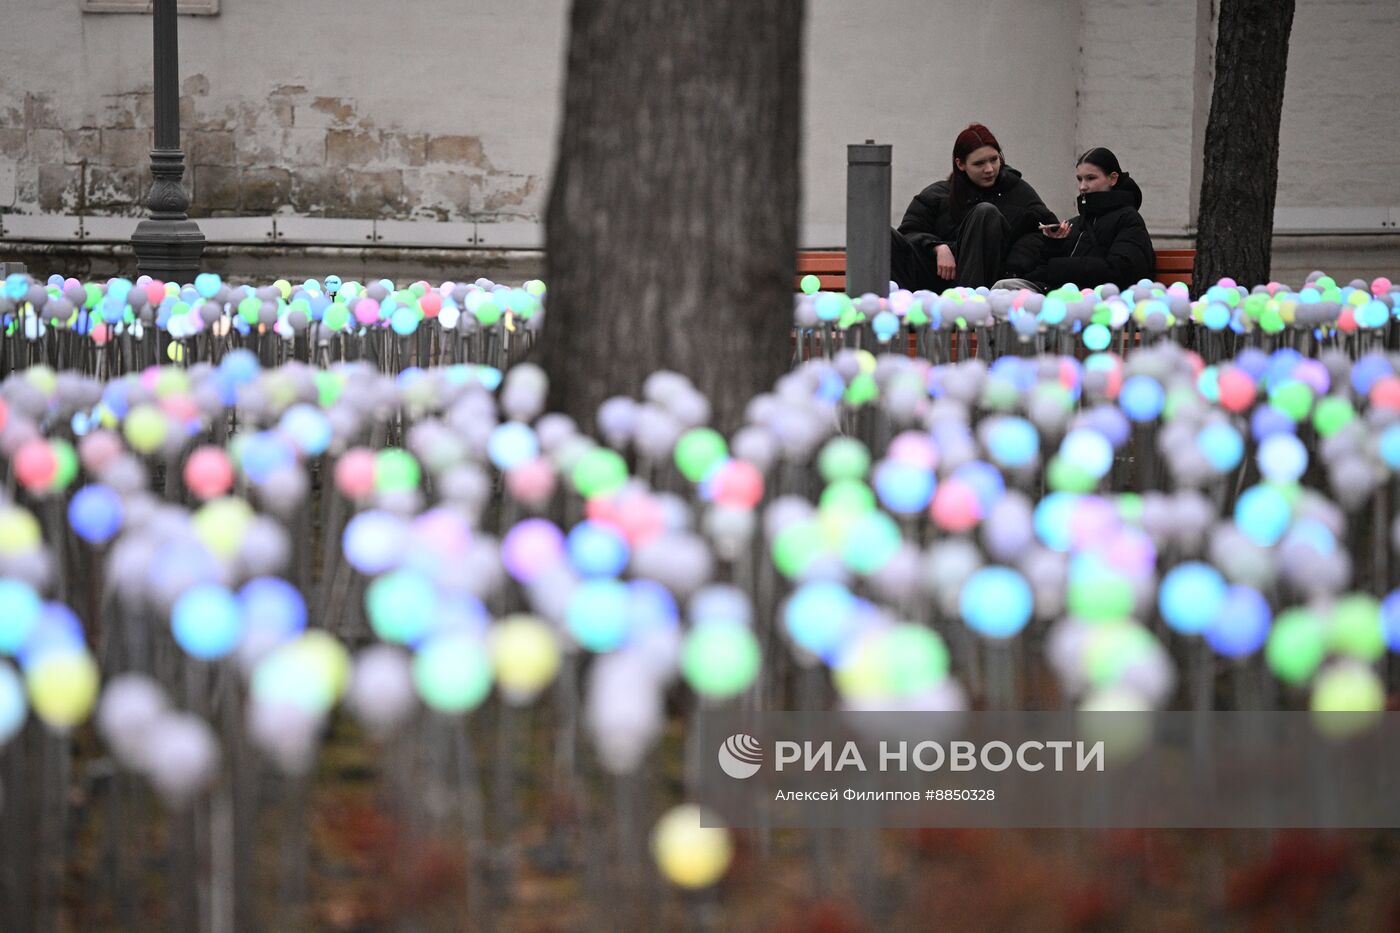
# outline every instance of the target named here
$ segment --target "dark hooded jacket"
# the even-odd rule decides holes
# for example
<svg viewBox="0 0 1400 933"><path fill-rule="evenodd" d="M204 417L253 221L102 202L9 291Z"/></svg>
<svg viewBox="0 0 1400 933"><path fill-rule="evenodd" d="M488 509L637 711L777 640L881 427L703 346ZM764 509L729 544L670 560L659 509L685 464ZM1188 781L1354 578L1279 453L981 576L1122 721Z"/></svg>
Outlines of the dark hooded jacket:
<svg viewBox="0 0 1400 933"><path fill-rule="evenodd" d="M994 204L1011 229L1011 249L1004 265L1009 274L1021 274L1034 263L1039 236L1038 225L1058 223L1057 219L1031 185L1016 170L1004 164L993 187L985 189L974 186L969 208L983 202ZM939 244L956 244L960 219L953 219L950 183L945 179L930 185L913 198L897 231L925 255L931 255Z"/></svg>
<svg viewBox="0 0 1400 933"><path fill-rule="evenodd" d="M1138 210L1142 202L1142 191L1126 172L1120 172L1117 184L1110 190L1082 195L1076 200L1081 213L1071 220L1069 235L1061 240L1046 239L1042 262L1024 277L1052 289L1071 282L1081 287L1092 287L1109 282L1124 288L1151 277L1156 265L1154 249L1144 221Z"/></svg>

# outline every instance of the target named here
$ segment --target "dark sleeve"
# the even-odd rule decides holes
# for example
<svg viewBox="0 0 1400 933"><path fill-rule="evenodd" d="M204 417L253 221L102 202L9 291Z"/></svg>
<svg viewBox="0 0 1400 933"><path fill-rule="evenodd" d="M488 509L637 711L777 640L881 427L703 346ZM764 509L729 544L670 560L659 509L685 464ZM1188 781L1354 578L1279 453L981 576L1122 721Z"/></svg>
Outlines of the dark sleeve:
<svg viewBox="0 0 1400 933"><path fill-rule="evenodd" d="M929 197L927 191L912 198L912 200L897 231L918 249L931 255L936 247L946 242L936 233L936 222L941 212L947 209L947 198Z"/></svg>
<svg viewBox="0 0 1400 933"><path fill-rule="evenodd" d="M1070 282L1083 287L1093 287L1107 282L1126 287L1151 276L1155 268L1155 253L1144 221L1136 211L1132 211L1117 225L1114 236L1103 257L1068 257L1050 260L1046 265L1049 283L1052 287Z"/></svg>

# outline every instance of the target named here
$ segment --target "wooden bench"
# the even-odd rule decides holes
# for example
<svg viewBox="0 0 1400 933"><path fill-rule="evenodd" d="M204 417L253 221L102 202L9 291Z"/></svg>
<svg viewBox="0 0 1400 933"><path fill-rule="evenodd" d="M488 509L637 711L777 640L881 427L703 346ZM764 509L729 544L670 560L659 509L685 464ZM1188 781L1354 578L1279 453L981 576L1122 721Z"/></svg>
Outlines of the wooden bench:
<svg viewBox="0 0 1400 933"><path fill-rule="evenodd" d="M809 250L799 252L795 289L801 290L801 279L808 274L818 276L821 291L844 291L846 283L846 254L844 250ZM1172 249L1156 251L1157 263L1152 277L1166 286L1180 281L1191 287L1195 249Z"/></svg>

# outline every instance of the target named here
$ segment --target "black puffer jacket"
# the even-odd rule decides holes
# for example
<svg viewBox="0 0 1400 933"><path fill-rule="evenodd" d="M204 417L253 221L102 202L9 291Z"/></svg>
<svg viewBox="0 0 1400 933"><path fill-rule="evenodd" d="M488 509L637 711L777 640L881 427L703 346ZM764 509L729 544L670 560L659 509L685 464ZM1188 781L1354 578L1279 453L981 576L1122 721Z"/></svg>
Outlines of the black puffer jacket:
<svg viewBox="0 0 1400 933"><path fill-rule="evenodd" d="M1155 252L1144 221L1138 210L1142 202L1142 191L1126 172L1122 172L1115 187L1107 191L1081 195L1078 199L1080 214L1072 219L1069 235L1061 240L1048 240L1042 263L1024 277L1052 289L1071 282L1081 287L1093 287L1108 282L1125 288L1152 276L1155 266Z"/></svg>
<svg viewBox="0 0 1400 933"><path fill-rule="evenodd" d="M1005 264L1008 274L1019 274L1032 265L1037 254L1038 225L1058 223L1057 219L1031 185L1023 180L1020 172L1008 166L1003 166L994 185L987 189L973 187L973 199L969 207L982 202L992 203L1006 220L1011 229L1011 249ZM925 255L931 255L938 244L956 244L959 222L953 218L949 182L945 179L930 185L913 198L897 231Z"/></svg>

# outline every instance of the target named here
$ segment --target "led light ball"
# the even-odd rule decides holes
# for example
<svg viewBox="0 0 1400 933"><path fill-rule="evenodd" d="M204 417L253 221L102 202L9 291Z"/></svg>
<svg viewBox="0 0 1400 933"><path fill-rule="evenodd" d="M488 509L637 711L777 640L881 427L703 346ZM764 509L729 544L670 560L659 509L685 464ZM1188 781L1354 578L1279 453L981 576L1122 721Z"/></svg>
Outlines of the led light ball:
<svg viewBox="0 0 1400 933"><path fill-rule="evenodd" d="M1382 658L1386 650L1386 639L1381 617L1381 605L1375 598L1365 593L1353 593L1342 598L1333 606L1328 631L1328 646L1336 653L1363 661L1374 662Z"/></svg>
<svg viewBox="0 0 1400 933"><path fill-rule="evenodd" d="M761 665L761 654L756 637L748 626L726 622L708 622L695 625L687 632L682 644L680 662L681 672L689 686L702 696L712 700L725 700L744 692L753 684Z"/></svg>
<svg viewBox="0 0 1400 933"><path fill-rule="evenodd" d="M408 530L402 519L391 513L379 510L370 510L356 515L347 524L342 537L342 548L346 558L354 569L368 575L379 574L397 565L408 547Z"/></svg>
<svg viewBox="0 0 1400 933"><path fill-rule="evenodd" d="M605 447L595 447L581 455L571 470L571 478L577 493L587 499L609 495L621 489L627 481L628 475L626 461L617 452Z"/></svg>
<svg viewBox="0 0 1400 933"><path fill-rule="evenodd" d="M1272 614L1267 601L1256 589L1242 585L1235 585L1228 588L1220 611L1203 633L1206 641L1216 653L1225 657L1240 658L1249 656L1264 646L1270 633Z"/></svg>
<svg viewBox="0 0 1400 933"><path fill-rule="evenodd" d="M755 466L745 460L729 459L718 467L710 479L711 495L715 503L726 508L750 510L754 508L762 498L764 491L763 473Z"/></svg>
<svg viewBox="0 0 1400 933"><path fill-rule="evenodd" d="M336 461L334 475L335 484L340 493L353 501L360 502L365 501L374 491L376 462L374 452L366 448L356 447L346 451Z"/></svg>
<svg viewBox="0 0 1400 933"><path fill-rule="evenodd" d="M558 527L545 519L531 518L517 523L506 533L501 543L501 558L507 573L518 582L529 584L545 573L557 567L565 557L565 539Z"/></svg>
<svg viewBox="0 0 1400 933"><path fill-rule="evenodd" d="M783 621L785 629L794 642L812 655L831 664L856 632L857 601L847 588L836 582L817 581L801 585L784 604Z"/></svg>
<svg viewBox="0 0 1400 933"><path fill-rule="evenodd" d="M840 549L842 559L846 566L862 576L870 576L878 572L898 553L901 543L901 532L895 520L885 513L873 509L858 517L849 525Z"/></svg>
<svg viewBox="0 0 1400 933"><path fill-rule="evenodd" d="M167 419L159 409L151 405L143 404L132 408L128 413L123 424L123 434L129 446L135 451L142 454L150 454L159 448L164 442L168 427Z"/></svg>
<svg viewBox="0 0 1400 933"><path fill-rule="evenodd" d="M584 581L577 586L570 597L565 617L566 626L579 645L591 651L602 653L615 650L625 642L628 634L628 613L629 591L627 585L614 579L600 578Z"/></svg>
<svg viewBox="0 0 1400 933"><path fill-rule="evenodd" d="M57 459L49 443L40 437L23 444L15 454L13 462L15 477L26 490L35 493L46 490L52 485L57 475L58 464Z"/></svg>
<svg viewBox="0 0 1400 933"><path fill-rule="evenodd" d="M1060 448L1059 456L1083 470L1087 474L1095 479L1100 479L1106 475L1112 466L1114 454L1112 446L1106 437L1097 431L1085 428L1071 430L1065 437Z"/></svg>
<svg viewBox="0 0 1400 933"><path fill-rule="evenodd" d="M567 536L566 545L570 561L578 572L584 577L616 577L626 566L631 553L626 539L613 527L599 522L587 520L576 525Z"/></svg>
<svg viewBox="0 0 1400 933"><path fill-rule="evenodd" d="M1242 533L1253 542L1263 547L1270 547L1281 539L1291 521L1291 504L1278 485L1261 484L1248 488L1237 501L1234 516L1235 523Z"/></svg>
<svg viewBox="0 0 1400 933"><path fill-rule="evenodd" d="M514 421L508 421L499 425L492 431L488 441L488 457L499 470L506 471L538 457L540 449L538 438L528 425Z"/></svg>
<svg viewBox="0 0 1400 933"><path fill-rule="evenodd" d="M835 682L842 695L849 700L870 700L888 698L909 698L924 694L946 680L949 667L949 654L946 644L936 632L919 625L902 623L870 632L853 645L840 659L834 675Z"/></svg>
<svg viewBox="0 0 1400 933"><path fill-rule="evenodd" d="M232 464L224 450L214 446L201 446L192 452L186 460L183 470L183 476L186 487L197 497L204 500L214 499L227 493L232 487L234 480L234 472Z"/></svg>
<svg viewBox="0 0 1400 933"><path fill-rule="evenodd" d="M505 617L491 629L488 638L488 646L502 695L510 704L521 705L529 703L556 678L561 662L561 650L554 628L535 616L519 614Z"/></svg>
<svg viewBox="0 0 1400 933"><path fill-rule="evenodd" d="M1375 671L1368 666L1353 661L1331 665L1320 672L1314 684L1309 704L1313 722L1320 732L1334 738L1342 738L1359 734L1371 728L1385 708L1386 698L1384 685Z"/></svg>
<svg viewBox="0 0 1400 933"><path fill-rule="evenodd" d="M675 462L683 475L692 483L699 483L728 458L728 447L722 435L710 428L694 428L684 433L677 441L674 453Z"/></svg>
<svg viewBox="0 0 1400 933"><path fill-rule="evenodd" d="M432 710L448 714L466 713L478 707L490 692L493 674L490 657L481 639L470 634L448 633L430 639L420 647L412 663L413 681L423 701Z"/></svg>
<svg viewBox="0 0 1400 933"><path fill-rule="evenodd" d="M1010 568L1001 566L988 566L980 569L970 577L962 587L959 598L960 611L964 621L973 630L986 637L996 639L1008 639L1019 633L1029 621L1033 607L1033 595L1029 585L1021 574Z"/></svg>
<svg viewBox="0 0 1400 933"><path fill-rule="evenodd" d="M1125 415L1133 422L1142 423L1154 420L1161 414L1165 403L1165 393L1160 383L1151 377L1144 375L1137 375L1125 380L1119 393L1118 402Z"/></svg>
<svg viewBox="0 0 1400 933"><path fill-rule="evenodd" d="M1040 451L1040 434L1032 423L1018 417L999 417L994 419L984 432L983 440L990 457L1003 467L1016 469L1029 467L1035 463Z"/></svg>
<svg viewBox="0 0 1400 933"><path fill-rule="evenodd" d="M325 414L318 407L303 403L292 406L286 410L279 422L280 432L291 440L303 455L314 457L323 454L328 448L333 437L331 424Z"/></svg>
<svg viewBox="0 0 1400 933"><path fill-rule="evenodd" d="M1327 655L1327 629L1322 620L1307 610L1294 608L1284 611L1276 619L1265 646L1265 659L1270 669L1278 678L1291 685L1300 686L1309 680Z"/></svg>
<svg viewBox="0 0 1400 933"><path fill-rule="evenodd" d="M1259 445L1256 458L1261 474L1267 481L1275 483L1293 483L1299 481L1307 469L1309 457L1306 446L1292 433L1273 433L1263 439Z"/></svg>
<svg viewBox="0 0 1400 933"><path fill-rule="evenodd" d="M255 635L269 644L279 644L295 637L305 630L307 617L305 601L299 589L285 580L274 577L257 577L246 582L238 593L242 616L248 627L250 637Z"/></svg>
<svg viewBox="0 0 1400 933"><path fill-rule="evenodd" d="M829 484L841 480L862 480L870 468L871 459L870 455L864 444L852 438L838 437L826 442L818 456L818 470L822 478Z"/></svg>
<svg viewBox="0 0 1400 933"><path fill-rule="evenodd" d="M872 479L875 491L882 505L891 512L902 515L915 515L929 507L936 489L936 479L933 471L918 464L894 459L886 459L878 464L874 471Z"/></svg>
<svg viewBox="0 0 1400 933"><path fill-rule="evenodd" d="M1222 422L1214 422L1205 426L1196 436L1196 448L1216 472L1226 472L1237 467L1244 455L1244 440L1236 429L1230 425Z"/></svg>
<svg viewBox="0 0 1400 933"><path fill-rule="evenodd" d="M1158 605L1164 621L1175 631L1184 635L1194 635L1203 633L1220 617L1227 600L1227 584L1220 572L1212 566L1199 562L1186 562L1173 567L1162 580L1158 592Z"/></svg>
<svg viewBox="0 0 1400 933"><path fill-rule="evenodd" d="M553 494L556 487L556 474L548 461L541 457L515 465L507 471L504 478L507 492L514 498L527 505L537 507L543 506Z"/></svg>
<svg viewBox="0 0 1400 933"><path fill-rule="evenodd" d="M43 612L42 600L30 585L17 579L0 578L0 654L14 655L20 651L37 625Z"/></svg>
<svg viewBox="0 0 1400 933"><path fill-rule="evenodd" d="M192 522L196 536L212 555L228 560L233 558L242 547L254 518L253 508L243 498L225 497L206 502L197 509L193 516Z"/></svg>
<svg viewBox="0 0 1400 933"><path fill-rule="evenodd" d="M386 642L402 644L415 644L422 638L438 611L439 597L432 580L423 574L412 570L400 569L383 574L368 585L365 594L365 607L370 626L378 637Z"/></svg>
<svg viewBox="0 0 1400 933"><path fill-rule="evenodd" d="M982 517L982 507L976 489L968 483L957 479L950 479L937 487L930 506L930 514L935 524L942 530L955 533L968 531L975 527Z"/></svg>
<svg viewBox="0 0 1400 933"><path fill-rule="evenodd" d="M417 489L421 481L421 468L417 460L407 451L400 448L387 448L376 452L374 467L375 488L378 492L385 493L403 492Z"/></svg>
<svg viewBox="0 0 1400 933"><path fill-rule="evenodd" d="M84 650L54 650L45 652L26 668L25 679L30 704L38 717L53 730L66 731L82 723L91 714L98 695L100 676L96 661Z"/></svg>
<svg viewBox="0 0 1400 933"><path fill-rule="evenodd" d="M69 503L68 514L69 523L77 536L89 544L102 545L111 540L121 528L123 517L123 509L120 496L108 486L96 484L83 487L77 492Z"/></svg>
<svg viewBox="0 0 1400 933"><path fill-rule="evenodd" d="M237 647L245 632L247 624L238 599L225 588L216 584L201 584L188 590L178 598L172 611L171 625L175 640L188 655L201 660L216 660L227 655Z"/></svg>
<svg viewBox="0 0 1400 933"><path fill-rule="evenodd" d="M726 873L733 858L733 849L729 832L716 816L696 805L686 804L671 809L656 824L651 835L651 851L661 873L671 883L686 890L699 890L713 885Z"/></svg>

